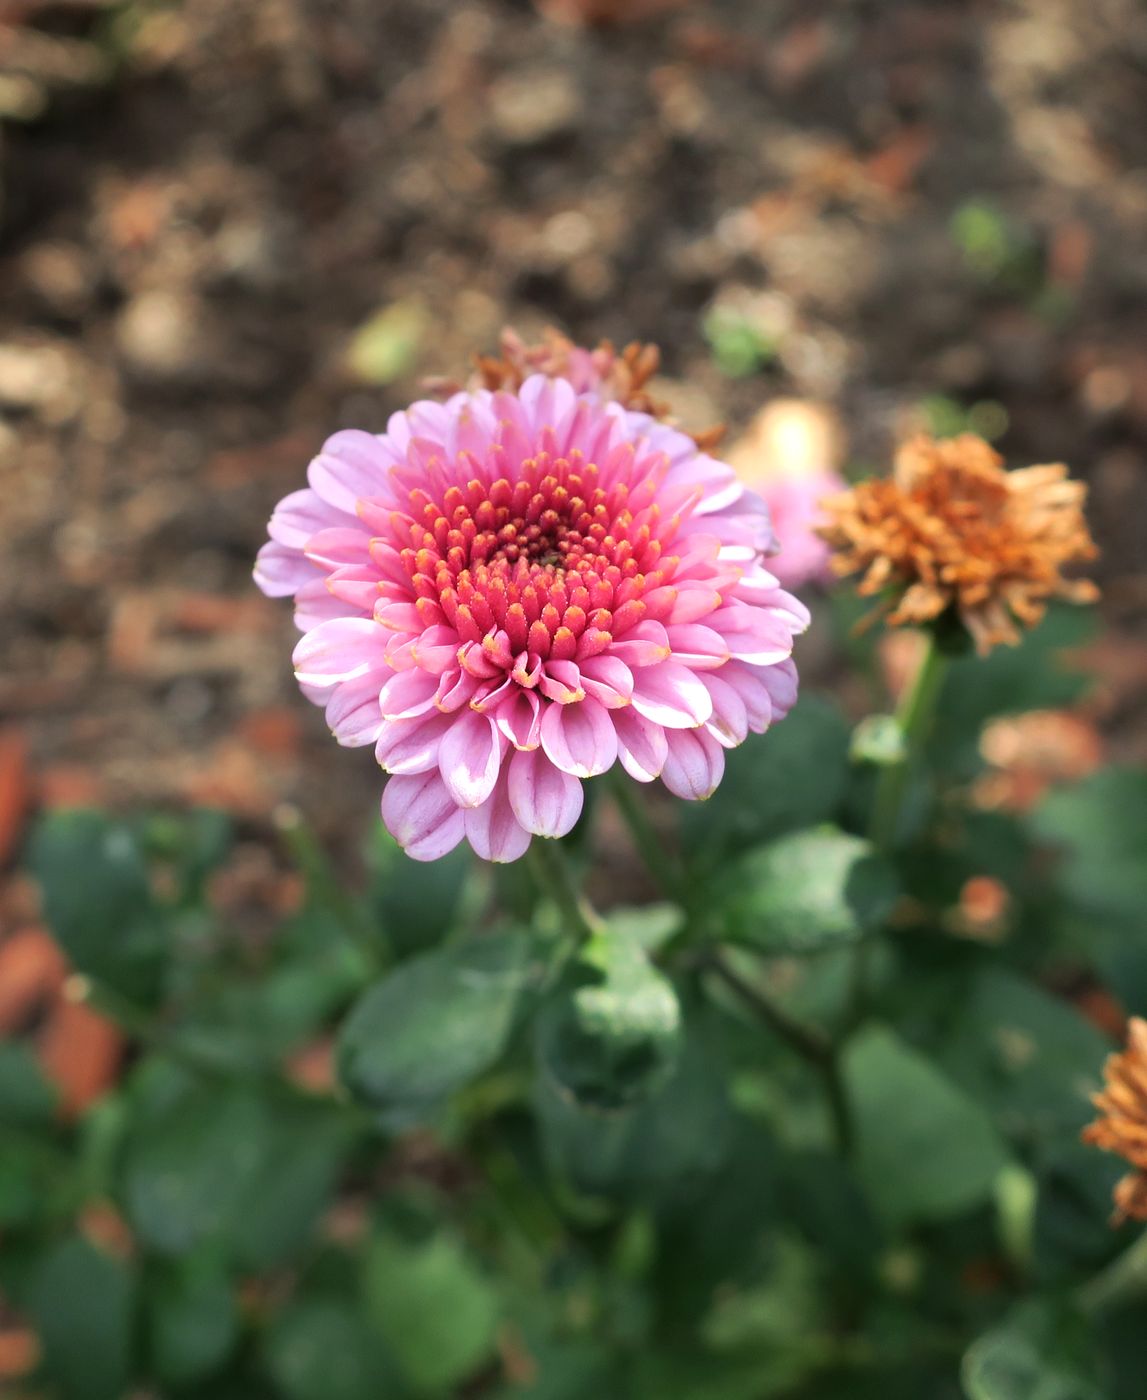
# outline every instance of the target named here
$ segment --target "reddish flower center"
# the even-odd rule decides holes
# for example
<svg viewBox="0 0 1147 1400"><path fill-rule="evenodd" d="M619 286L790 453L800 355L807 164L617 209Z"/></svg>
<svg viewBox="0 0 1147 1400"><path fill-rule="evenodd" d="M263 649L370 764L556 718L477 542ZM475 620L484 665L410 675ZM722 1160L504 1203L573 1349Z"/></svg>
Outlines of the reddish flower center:
<svg viewBox="0 0 1147 1400"><path fill-rule="evenodd" d="M437 497L422 487L410 491L410 513L398 523L401 557L417 600L435 602L464 641L480 642L494 627L506 631L512 651L558 661L597 654L645 615L644 594L666 582L677 560L664 557L654 482L646 478L633 486L623 481L603 489L598 468L575 451L567 458L552 459L544 451L522 463L515 482L503 476L488 486L476 479L446 487Z"/></svg>

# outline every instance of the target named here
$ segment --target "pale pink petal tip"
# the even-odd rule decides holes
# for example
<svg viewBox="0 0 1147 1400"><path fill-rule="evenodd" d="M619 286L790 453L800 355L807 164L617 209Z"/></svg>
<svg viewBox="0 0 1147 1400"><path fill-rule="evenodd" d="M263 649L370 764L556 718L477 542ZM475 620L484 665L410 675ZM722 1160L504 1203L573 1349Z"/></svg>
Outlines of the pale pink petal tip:
<svg viewBox="0 0 1147 1400"><path fill-rule="evenodd" d="M784 509L773 518L732 472L671 426L612 402L585 358L576 381L536 374L516 392L468 391L394 415L381 436L351 430L334 435L310 465L307 486L279 503L255 569L256 582L270 596L293 597L301 636L293 658L303 693L323 707L333 736L344 746L374 745L377 761L390 776L381 801L384 824L415 860L437 860L465 839L480 858L517 860L535 838L561 838L583 811L583 781L619 764L638 783L661 779L678 798L703 800L720 784L727 751L784 716L797 698L792 639L808 625L808 610L781 586L786 581ZM783 552L770 560L775 531Z"/></svg>

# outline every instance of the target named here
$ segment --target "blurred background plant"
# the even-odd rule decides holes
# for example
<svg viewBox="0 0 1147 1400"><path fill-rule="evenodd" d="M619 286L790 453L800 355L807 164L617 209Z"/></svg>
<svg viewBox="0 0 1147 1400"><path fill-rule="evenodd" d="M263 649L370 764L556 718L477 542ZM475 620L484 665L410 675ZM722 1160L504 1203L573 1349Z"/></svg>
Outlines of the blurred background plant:
<svg viewBox="0 0 1147 1400"><path fill-rule="evenodd" d="M1128 1252L1137 1227L1108 1224L1122 1163L1078 1142L1105 1057L1147 1005L1143 450L1147 423L1142 281L1144 21L1140 6L910 3L868 11L739 3L533 7L508 0L391 0L386 6L9 0L0 12L0 586L0 1036L0 1392L65 1400L476 1395L691 1400L1069 1396L1139 1400L1145 1358ZM1056 611L1016 649L954 659L899 808L894 850L878 857L865 845L875 786L903 748L889 715L921 661L917 636L852 630L862 607L847 589L802 585L817 615L798 652L806 694L784 726L739 750L710 803L648 805L663 869L648 874L611 791L598 781L572 856L608 932L557 979L561 916L522 870L408 863L377 830L370 760L336 750L288 675L289 622L249 584L267 513L334 426L381 427L428 373L461 374L509 320L531 339L555 322L582 341L656 339L665 359L655 386L692 428L727 421L729 458L758 486L796 474L882 471L908 431L980 432L1016 462L1067 460L1090 482L1102 610Z"/></svg>

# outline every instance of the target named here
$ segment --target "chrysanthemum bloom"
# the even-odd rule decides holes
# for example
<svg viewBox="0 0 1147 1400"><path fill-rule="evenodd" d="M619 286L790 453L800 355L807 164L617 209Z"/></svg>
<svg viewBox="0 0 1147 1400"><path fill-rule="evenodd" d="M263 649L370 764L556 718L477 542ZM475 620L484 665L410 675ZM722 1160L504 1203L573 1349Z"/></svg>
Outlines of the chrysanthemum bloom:
<svg viewBox="0 0 1147 1400"><path fill-rule="evenodd" d="M772 540L763 503L681 431L559 379L537 375L515 392L463 391L443 403L421 402L391 418L384 436L349 430L331 437L308 471L309 488L287 497L275 511L255 572L265 593L296 598L296 675L343 745L375 744L377 760L391 775L381 803L384 822L412 857L433 860L467 838L479 856L516 860L533 837L568 833L583 807L582 781L619 763L639 782L658 778L682 798L707 797L722 777L725 750L787 713L797 693L792 639L809 621L803 605L783 591L761 561Z"/></svg>
<svg viewBox="0 0 1147 1400"><path fill-rule="evenodd" d="M476 356L476 380L468 387L475 388L518 390L534 373L568 380L579 394L591 393L602 399L617 402L625 408L674 424L668 402L654 398L648 386L660 367L660 349L653 343L631 342L619 353L610 341L602 340L593 350L579 346L553 327L545 329L541 342L530 346L513 328L507 327L501 333L498 356ZM690 435L705 452L716 446L724 436L724 426L716 425ZM455 391L463 386L456 383L451 386Z"/></svg>
<svg viewBox="0 0 1147 1400"><path fill-rule="evenodd" d="M769 567L785 588L799 588L811 582L826 584L832 576L829 545L817 532L817 526L826 518L822 503L828 498L838 495L846 485L837 473L826 470L809 474L793 475L775 475L759 482L757 487L767 506L778 545L778 553L769 559Z"/></svg>
<svg viewBox="0 0 1147 1400"><path fill-rule="evenodd" d="M818 531L835 551L832 563L837 575L864 574L857 591L863 595L890 592L889 624L925 624L953 606L983 655L998 643L1014 644L1020 640L1020 626L1031 627L1043 617L1049 597L1062 597L1074 602L1094 601L1098 593L1091 581L1066 579L1061 571L1069 563L1094 558L1096 551L1083 515L1086 485L1070 480L1062 463L1006 471L998 454L981 438L967 434L940 442L921 435L899 449L892 478L867 480L824 504L830 522Z"/></svg>
<svg viewBox="0 0 1147 1400"><path fill-rule="evenodd" d="M1094 1105L1100 1110L1100 1117L1082 1131L1083 1141L1122 1156L1134 1169L1117 1183L1114 1194L1115 1207L1113 1222L1117 1224L1128 1218L1147 1220L1147 1021L1133 1017L1129 1022L1127 1048L1121 1053L1109 1055L1104 1067L1105 1090L1093 1096Z"/></svg>

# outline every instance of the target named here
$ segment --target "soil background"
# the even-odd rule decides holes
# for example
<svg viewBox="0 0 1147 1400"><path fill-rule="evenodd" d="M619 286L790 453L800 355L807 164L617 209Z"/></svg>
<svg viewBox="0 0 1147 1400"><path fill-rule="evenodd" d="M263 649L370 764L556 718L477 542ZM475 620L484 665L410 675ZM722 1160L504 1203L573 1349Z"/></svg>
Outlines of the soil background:
<svg viewBox="0 0 1147 1400"><path fill-rule="evenodd" d="M653 340L662 346L667 395L692 426L723 419L737 431L775 395L821 405L841 422L852 467L883 470L894 441L934 395L989 415L1011 464L1065 459L1090 482L1106 633L1089 658L1102 676L1095 720L1117 757L1147 758L1147 10L1136 0L852 0L721 0L692 4L555 0L544 14L525 0L188 0L181 4L0 0L0 777L11 830L36 803L218 803L259 831L279 802L298 803L328 838L361 831L377 800L378 776L367 755L337 749L291 679L289 606L260 597L249 575L273 503L302 484L306 463L329 433L347 425L379 430L431 374L460 375L509 321L529 336L552 322L583 342ZM723 373L712 347L713 308L758 329L759 364L739 378Z"/></svg>

